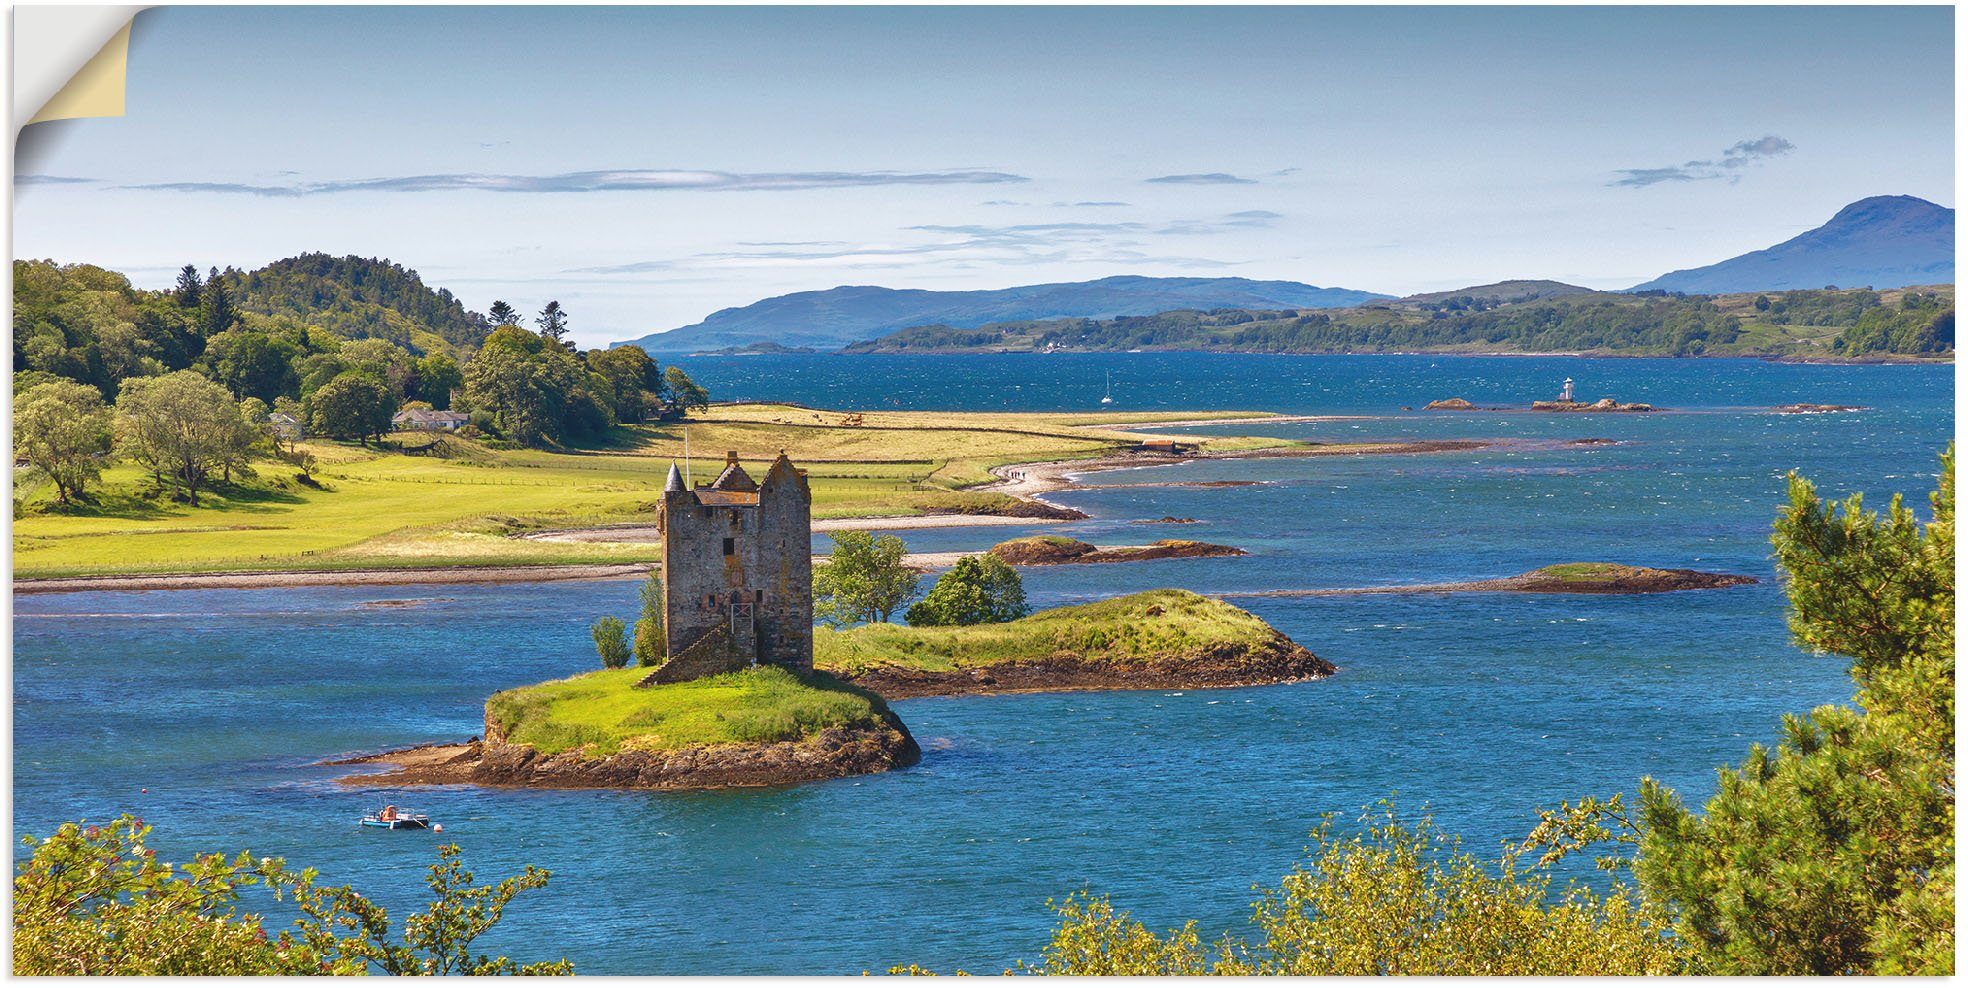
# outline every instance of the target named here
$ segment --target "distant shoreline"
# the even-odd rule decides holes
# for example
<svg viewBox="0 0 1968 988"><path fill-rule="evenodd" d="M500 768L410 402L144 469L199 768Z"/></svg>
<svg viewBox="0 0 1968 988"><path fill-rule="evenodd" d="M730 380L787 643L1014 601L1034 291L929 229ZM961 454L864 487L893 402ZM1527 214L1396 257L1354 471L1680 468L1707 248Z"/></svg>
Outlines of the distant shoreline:
<svg viewBox="0 0 1968 988"><path fill-rule="evenodd" d="M950 349L910 349L852 352L838 350L817 352L813 355L853 357L914 356L938 357L1028 355L1035 356L1086 355L1200 354L1269 357L1344 356L1367 357L1547 358L1564 357L1588 359L1747 360L1776 363L1852 366L1867 365L1927 365L1950 366L1955 362L1953 355L1872 354L1858 357L1806 354L1726 353L1676 354L1570 351L1537 352L1515 351L1404 350L1374 351L1253 351L1205 348L1110 350L1060 350L1048 352L1035 350L954 348Z"/></svg>

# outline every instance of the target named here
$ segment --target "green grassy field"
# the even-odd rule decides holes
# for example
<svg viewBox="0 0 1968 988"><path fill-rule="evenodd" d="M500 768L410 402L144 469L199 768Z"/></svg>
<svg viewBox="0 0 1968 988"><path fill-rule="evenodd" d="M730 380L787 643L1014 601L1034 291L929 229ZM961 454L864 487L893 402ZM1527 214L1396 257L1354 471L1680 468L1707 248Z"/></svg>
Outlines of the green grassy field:
<svg viewBox="0 0 1968 988"><path fill-rule="evenodd" d="M551 755L585 746L589 755L602 756L625 750L668 750L699 745L796 741L832 727L881 727L885 707L878 698L819 675L803 678L777 666L762 666L693 681L638 689L633 685L650 671L637 668L605 670L496 693L487 701L488 716L503 730L509 742L526 744Z"/></svg>
<svg viewBox="0 0 1968 988"><path fill-rule="evenodd" d="M846 631L815 629L815 666L839 676L856 676L884 666L934 672L974 668L1045 657L1062 652L1119 661L1161 658L1227 643L1260 643L1270 640L1275 631L1261 619L1237 607L1184 590L1158 589L1092 603L1045 610L1014 622L957 627L909 627L890 624L863 625Z"/></svg>
<svg viewBox="0 0 1968 988"><path fill-rule="evenodd" d="M334 443L304 443L319 458L316 488L297 482L295 468L276 462L258 463L259 478L203 495L197 508L146 492L151 482L139 468L121 464L106 472L89 505L58 509L49 486L24 475L15 483L15 578L154 573L599 563L653 561L648 545L532 541L511 537L529 530L651 520L670 459L684 454L684 422L621 428L604 449L558 452L496 448L455 437L415 437L422 451L379 450ZM1241 417L1251 412L1056 415L905 412L853 414L778 405L715 406L687 425L696 478L701 483L731 449L757 477L782 448L810 475L816 518L979 510L1010 500L1003 495L966 490L990 479L988 469L1002 464L1100 456L1144 438L1125 426L1161 420ZM1254 437L1199 437L1206 448L1231 451L1285 443Z"/></svg>

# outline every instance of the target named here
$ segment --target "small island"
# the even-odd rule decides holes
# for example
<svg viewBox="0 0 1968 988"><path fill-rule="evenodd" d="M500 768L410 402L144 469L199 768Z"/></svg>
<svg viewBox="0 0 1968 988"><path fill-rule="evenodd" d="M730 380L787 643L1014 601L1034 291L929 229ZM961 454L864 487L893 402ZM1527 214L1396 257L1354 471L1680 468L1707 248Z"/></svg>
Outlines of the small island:
<svg viewBox="0 0 1968 988"><path fill-rule="evenodd" d="M1648 594L1690 590L1716 589L1757 584L1757 578L1745 575L1681 569L1664 569L1603 562L1581 562L1552 565L1511 577L1448 583L1394 585L1352 588L1253 591L1223 595L1241 597L1292 597L1454 593L1602 594Z"/></svg>
<svg viewBox="0 0 1968 988"><path fill-rule="evenodd" d="M1120 689L1183 689L1277 684L1322 678L1335 668L1246 610L1184 590L1160 589L1087 604L1048 609L1011 622L957 627L911 627L873 623L848 630L816 629L815 667L890 700L943 695Z"/></svg>
<svg viewBox="0 0 1968 988"><path fill-rule="evenodd" d="M999 543L987 552L1011 565L1053 565L1128 562L1175 558L1200 558L1242 556L1248 554L1240 548L1190 540L1164 539L1147 545L1098 547L1083 541L1061 536L1032 536Z"/></svg>
<svg viewBox="0 0 1968 988"><path fill-rule="evenodd" d="M685 682L640 686L649 669L607 669L493 694L486 704L484 738L461 744L431 745L328 763L391 765L394 771L344 777L340 783L361 788L457 784L543 788L697 789L784 784L879 772L916 763L921 750L904 725L878 697L820 674L802 674L777 666L763 665Z"/></svg>

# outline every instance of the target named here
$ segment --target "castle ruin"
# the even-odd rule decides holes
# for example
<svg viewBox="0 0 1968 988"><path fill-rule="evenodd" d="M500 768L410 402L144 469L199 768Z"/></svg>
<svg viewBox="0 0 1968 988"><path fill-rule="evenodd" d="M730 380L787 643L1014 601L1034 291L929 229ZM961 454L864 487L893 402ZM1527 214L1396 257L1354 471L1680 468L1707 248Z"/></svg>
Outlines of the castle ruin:
<svg viewBox="0 0 1968 988"><path fill-rule="evenodd" d="M812 669L811 495L804 471L796 469L782 451L758 483L739 465L736 452L728 453L724 468L708 486L688 487L674 461L671 465L657 518L663 545L661 573L667 659L642 681L643 685L685 681L766 662L806 673Z"/></svg>

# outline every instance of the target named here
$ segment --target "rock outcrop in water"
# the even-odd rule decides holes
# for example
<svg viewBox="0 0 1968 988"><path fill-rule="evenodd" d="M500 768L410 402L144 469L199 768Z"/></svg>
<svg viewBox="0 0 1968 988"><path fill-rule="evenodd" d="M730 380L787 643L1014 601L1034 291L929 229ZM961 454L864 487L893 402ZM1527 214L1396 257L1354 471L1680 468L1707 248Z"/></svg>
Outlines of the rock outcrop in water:
<svg viewBox="0 0 1968 988"><path fill-rule="evenodd" d="M1530 410L1540 412L1609 412L1632 413L1658 411L1654 406L1643 403L1622 403L1610 398L1602 398L1591 403L1562 400L1541 400L1532 402Z"/></svg>
<svg viewBox="0 0 1968 988"><path fill-rule="evenodd" d="M987 552L1011 565L1049 565L1129 562L1176 558L1196 558L1242 556L1247 554L1244 550L1234 547L1189 540L1165 539L1143 546L1098 547L1079 540L1054 536L1037 536L1001 542Z"/></svg>
<svg viewBox="0 0 1968 988"><path fill-rule="evenodd" d="M1393 585L1372 587L1296 590L1276 590L1223 594L1227 597L1304 597L1479 592L1554 594L1647 594L1691 590L1714 589L1756 584L1758 579L1746 575L1679 569L1661 569L1609 563L1571 563L1549 566L1513 577L1450 583Z"/></svg>
<svg viewBox="0 0 1968 988"><path fill-rule="evenodd" d="M1827 404L1797 403L1776 406L1771 410L1778 414L1822 414L1855 412L1869 410L1866 406Z"/></svg>

